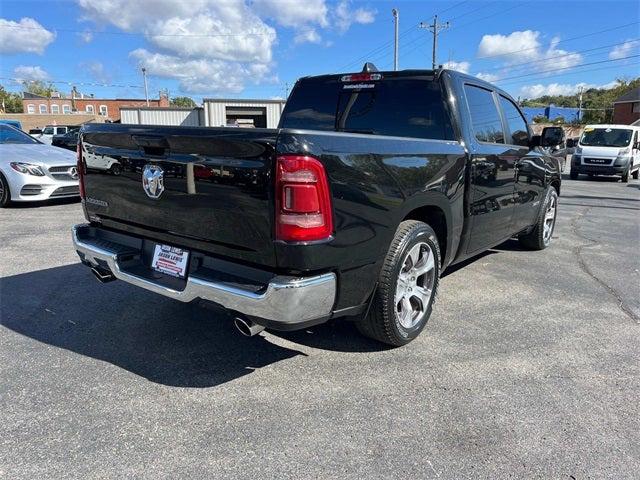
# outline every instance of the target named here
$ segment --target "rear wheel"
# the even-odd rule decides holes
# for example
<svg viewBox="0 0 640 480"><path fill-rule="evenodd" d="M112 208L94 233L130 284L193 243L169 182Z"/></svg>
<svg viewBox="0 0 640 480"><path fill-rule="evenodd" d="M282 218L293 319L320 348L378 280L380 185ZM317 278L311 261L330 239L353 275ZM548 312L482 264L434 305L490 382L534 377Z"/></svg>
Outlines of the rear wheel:
<svg viewBox="0 0 640 480"><path fill-rule="evenodd" d="M632 174L632 178L637 179L639 178L640 168L639 166L639 168L635 170Z"/></svg>
<svg viewBox="0 0 640 480"><path fill-rule="evenodd" d="M109 169L112 174L116 176L120 175L122 172L122 166L118 163L114 163Z"/></svg>
<svg viewBox="0 0 640 480"><path fill-rule="evenodd" d="M0 208L8 206L11 200L10 188L7 181L2 173L0 173Z"/></svg>
<svg viewBox="0 0 640 480"><path fill-rule="evenodd" d="M549 246L555 226L557 212L558 196L556 191L553 187L549 187L546 193L545 200L537 221L533 229L527 234L521 235L517 238L523 246L532 250L542 250Z"/></svg>
<svg viewBox="0 0 640 480"><path fill-rule="evenodd" d="M439 281L440 265L440 250L436 235L432 228L425 223L411 220L402 222L398 228L385 259L379 278L378 285L369 314L358 322L358 329L366 336L393 346L401 346L407 344L419 335L430 317Z"/></svg>
<svg viewBox="0 0 640 480"><path fill-rule="evenodd" d="M570 179L574 180L578 179L579 173L573 169L571 169L570 172L569 177L570 175Z"/></svg>

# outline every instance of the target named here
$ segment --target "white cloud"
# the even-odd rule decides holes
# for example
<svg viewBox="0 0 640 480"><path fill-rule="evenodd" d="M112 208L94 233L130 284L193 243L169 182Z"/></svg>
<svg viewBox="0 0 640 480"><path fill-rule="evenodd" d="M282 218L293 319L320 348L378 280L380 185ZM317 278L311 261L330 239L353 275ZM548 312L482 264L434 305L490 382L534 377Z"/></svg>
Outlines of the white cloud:
<svg viewBox="0 0 640 480"><path fill-rule="evenodd" d="M582 56L577 53L561 49L557 47L560 37L554 37L546 49L539 40L540 32L527 30L513 32L508 35L497 34L493 35L483 35L478 47L478 57L483 58L493 58L508 65L514 65L527 62L534 62L529 67L534 70L550 70L554 68L569 68L579 64L582 60Z"/></svg>
<svg viewBox="0 0 640 480"><path fill-rule="evenodd" d="M336 28L341 32L346 32L352 24L369 24L374 22L375 20L376 11L363 8L358 8L355 10L351 10L349 0L341 0L334 11Z"/></svg>
<svg viewBox="0 0 640 480"><path fill-rule="evenodd" d="M268 66L257 64L247 66L238 62L231 62L214 59L185 59L179 56L150 52L144 49L138 49L130 52L130 57L138 62L140 66L144 65L150 75L178 80L181 88L184 92L196 94L221 93L240 93L248 80L255 83L268 79L267 75L269 71Z"/></svg>
<svg viewBox="0 0 640 480"><path fill-rule="evenodd" d="M592 88L601 89L608 89L616 86L619 82L613 81L606 84L599 85L582 82L575 84L569 84L553 83L545 85L541 84L528 85L520 88L519 95L524 98L533 99L548 95L552 96L559 95L573 95L580 91L581 86L585 91Z"/></svg>
<svg viewBox="0 0 640 480"><path fill-rule="evenodd" d="M464 73L468 73L470 69L470 63L466 61L459 62L453 61L449 61L443 64L443 68L448 69L455 70Z"/></svg>
<svg viewBox="0 0 640 480"><path fill-rule="evenodd" d="M110 23L125 31L143 33L150 44L151 48L134 50L129 56L139 65L147 67L149 74L178 80L182 89L190 93L239 93L247 82L253 83L268 79L270 70L273 66L273 48L277 40L276 30L267 24L242 0L192 0L187 2L180 0L77 0L84 11L84 18L100 24Z"/></svg>
<svg viewBox="0 0 640 480"><path fill-rule="evenodd" d="M85 43L89 43L93 40L94 36L93 32L89 30L84 30L86 31L77 34L82 42Z"/></svg>
<svg viewBox="0 0 640 480"><path fill-rule="evenodd" d="M26 17L17 22L0 18L0 53L5 54L32 53L43 54L46 48L56 37L55 33L49 31L34 19Z"/></svg>
<svg viewBox="0 0 640 480"><path fill-rule="evenodd" d="M499 77L499 76L494 74L488 73L484 73L480 72L482 73L477 73L475 76L487 82L491 83L496 81Z"/></svg>
<svg viewBox="0 0 640 480"><path fill-rule="evenodd" d="M609 54L609 59L619 59L627 57L634 54L637 54L640 47L640 41L636 40L629 40L622 44L623 45L618 45L611 50Z"/></svg>
<svg viewBox="0 0 640 480"><path fill-rule="evenodd" d="M21 82L24 81L45 81L50 78L49 74L39 66L26 66L22 65L14 68L14 75L17 80Z"/></svg>
<svg viewBox="0 0 640 480"><path fill-rule="evenodd" d="M321 36L317 32L315 29L310 29L308 30L304 30L297 33L294 37L294 44L308 43L312 43L319 44L322 40Z"/></svg>
<svg viewBox="0 0 640 480"><path fill-rule="evenodd" d="M328 8L324 0L254 0L253 6L259 15L273 19L280 25L287 27L294 27L298 28L305 24L316 24L322 27L328 26Z"/></svg>

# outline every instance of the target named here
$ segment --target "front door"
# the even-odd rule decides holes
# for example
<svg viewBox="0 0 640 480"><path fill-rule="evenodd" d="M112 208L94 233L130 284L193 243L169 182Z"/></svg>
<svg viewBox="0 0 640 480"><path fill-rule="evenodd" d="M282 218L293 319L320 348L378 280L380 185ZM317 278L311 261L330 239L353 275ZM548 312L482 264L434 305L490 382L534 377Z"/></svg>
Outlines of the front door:
<svg viewBox="0 0 640 480"><path fill-rule="evenodd" d="M514 232L512 228L515 202L515 167L521 156L519 149L505 143L505 131L496 96L492 91L480 86L465 84L464 89L470 115L472 134L470 149L471 155L471 184L470 201L471 231L466 253L471 253L494 246Z"/></svg>

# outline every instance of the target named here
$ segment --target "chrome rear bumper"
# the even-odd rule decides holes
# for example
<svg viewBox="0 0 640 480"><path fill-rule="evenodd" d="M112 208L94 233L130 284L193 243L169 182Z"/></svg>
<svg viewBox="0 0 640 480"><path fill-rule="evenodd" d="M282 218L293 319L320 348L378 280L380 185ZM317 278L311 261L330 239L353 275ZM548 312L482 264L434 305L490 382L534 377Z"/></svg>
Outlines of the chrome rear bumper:
<svg viewBox="0 0 640 480"><path fill-rule="evenodd" d="M264 288L257 292L247 290L199 277L192 273L186 279L186 284L183 290L174 289L123 270L119 261L122 251L118 246L98 239L92 239L87 233L92 227L85 224L73 226L72 235L74 246L84 263L97 267L107 267L116 278L167 297L184 302L200 299L213 302L234 311L291 329L300 323L301 327L315 320L330 317L336 296L336 274L329 273L308 277L274 276Z"/></svg>

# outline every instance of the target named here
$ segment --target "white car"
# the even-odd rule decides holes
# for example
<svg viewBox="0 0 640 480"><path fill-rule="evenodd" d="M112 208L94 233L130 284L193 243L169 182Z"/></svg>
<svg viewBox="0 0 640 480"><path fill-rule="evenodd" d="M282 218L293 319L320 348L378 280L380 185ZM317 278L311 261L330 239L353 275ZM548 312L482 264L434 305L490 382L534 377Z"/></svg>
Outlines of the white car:
<svg viewBox="0 0 640 480"><path fill-rule="evenodd" d="M75 197L79 196L79 187L76 155L71 151L46 145L21 131L7 125L0 124L0 208L12 202L37 201L47 200L52 198Z"/></svg>
<svg viewBox="0 0 640 480"><path fill-rule="evenodd" d="M624 183L628 182L630 175L637 180L640 170L640 127L628 125L586 125L577 146L572 156L570 175L570 179L577 179L580 174L597 175L620 175Z"/></svg>
<svg viewBox="0 0 640 480"><path fill-rule="evenodd" d="M40 134L32 135L37 139L43 143L50 145L52 144L52 139L54 135L65 134L72 129L67 126L48 125L44 128Z"/></svg>

